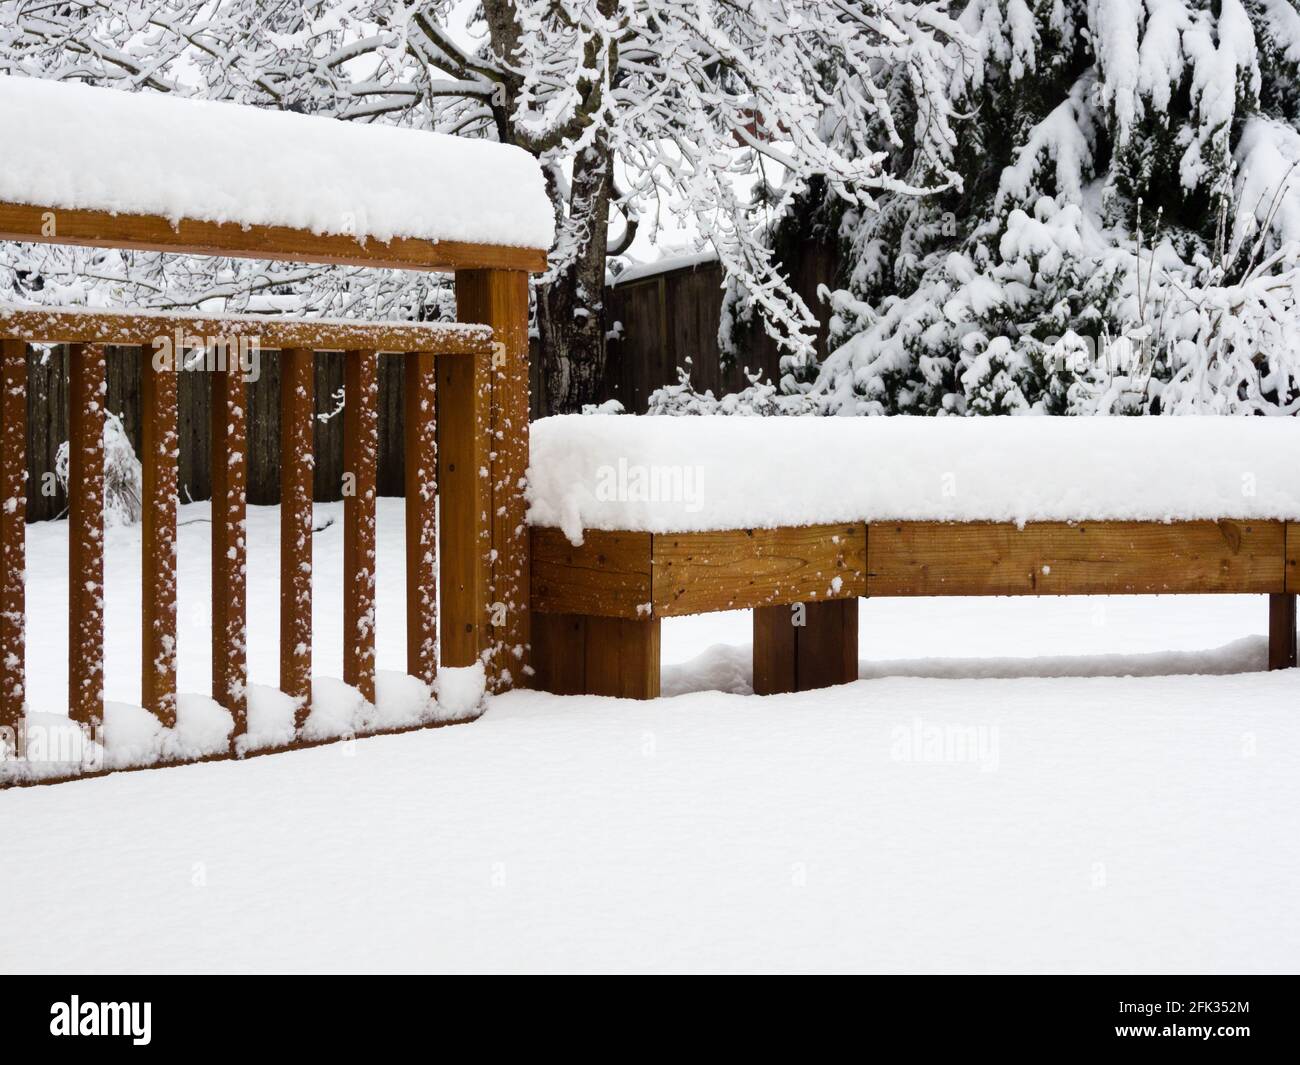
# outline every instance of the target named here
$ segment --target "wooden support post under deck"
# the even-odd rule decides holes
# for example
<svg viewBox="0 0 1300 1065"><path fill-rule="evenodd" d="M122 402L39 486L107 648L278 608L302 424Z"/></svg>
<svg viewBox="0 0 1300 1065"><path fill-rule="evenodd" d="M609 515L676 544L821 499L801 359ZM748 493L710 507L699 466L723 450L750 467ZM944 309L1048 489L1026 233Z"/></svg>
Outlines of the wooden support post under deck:
<svg viewBox="0 0 1300 1065"><path fill-rule="evenodd" d="M755 693L763 695L816 689L857 680L858 599L837 599L790 605L760 607L754 609L753 684Z"/></svg>
<svg viewBox="0 0 1300 1065"><path fill-rule="evenodd" d="M246 597L246 569L247 387L238 368L211 372L211 476L212 482L211 525L212 696L214 700L231 712L235 722L232 739L246 732L247 666Z"/></svg>
<svg viewBox="0 0 1300 1065"><path fill-rule="evenodd" d="M312 652L311 611L312 577L312 532L314 385L314 352L306 349L287 349L280 353L280 630L279 689L297 701L297 727L302 728L310 708L310 683Z"/></svg>
<svg viewBox="0 0 1300 1065"><path fill-rule="evenodd" d="M95 730L103 720L104 575L103 552L104 460L103 439L107 385L105 352L102 346L77 344L70 347L69 428L69 670L69 717Z"/></svg>
<svg viewBox="0 0 1300 1065"><path fill-rule="evenodd" d="M142 501L141 704L169 728L176 723L177 667L177 595L176 562L178 453L178 376L173 367L154 368L154 348L145 345L141 355Z"/></svg>
<svg viewBox="0 0 1300 1065"><path fill-rule="evenodd" d="M633 699L652 699L660 696L661 621L657 618L633 619L537 612L532 619L534 676L533 687L553 694L570 695L584 694Z"/></svg>
<svg viewBox="0 0 1300 1065"><path fill-rule="evenodd" d="M588 694L633 699L652 699L660 696L661 621L658 617L638 620L588 617L586 625L585 642L585 687Z"/></svg>
<svg viewBox="0 0 1300 1065"><path fill-rule="evenodd" d="M344 488L343 664L345 682L358 688L368 701L375 703L375 615L376 517L378 432L377 405L378 390L377 355L375 351L347 351L344 359L344 477L349 479Z"/></svg>
<svg viewBox="0 0 1300 1065"><path fill-rule="evenodd" d="M443 355L437 359L437 478L441 516L439 531L438 565L442 607L441 666L466 667L481 661L486 647L488 614L488 555L491 548L489 465L487 433L489 394L486 360L475 356Z"/></svg>
<svg viewBox="0 0 1300 1065"><path fill-rule="evenodd" d="M1274 670L1297 667L1297 597L1294 593L1286 594L1270 594L1269 599L1269 635L1268 668Z"/></svg>
<svg viewBox="0 0 1300 1065"><path fill-rule="evenodd" d="M436 674L438 662L437 617L438 595L437 547L438 539L437 501L439 449L442 428L438 423L438 369L436 356L428 351L405 355L403 401L405 529L407 673L431 684ZM447 500L442 501L443 521L447 519Z"/></svg>
<svg viewBox="0 0 1300 1065"><path fill-rule="evenodd" d="M490 498L487 509L491 524L491 556L489 574L489 631L484 635L489 653L487 664L489 690L498 691L524 684L529 665L530 624L528 532L525 519L523 484L529 457L529 356L528 333L529 305L528 276L524 270L461 270L456 273L457 314L460 321L491 325L496 346L491 362L491 413Z"/></svg>
<svg viewBox="0 0 1300 1065"><path fill-rule="evenodd" d="M26 344L24 340L0 339L0 727L16 728L24 716L25 686L25 589L26 439Z"/></svg>

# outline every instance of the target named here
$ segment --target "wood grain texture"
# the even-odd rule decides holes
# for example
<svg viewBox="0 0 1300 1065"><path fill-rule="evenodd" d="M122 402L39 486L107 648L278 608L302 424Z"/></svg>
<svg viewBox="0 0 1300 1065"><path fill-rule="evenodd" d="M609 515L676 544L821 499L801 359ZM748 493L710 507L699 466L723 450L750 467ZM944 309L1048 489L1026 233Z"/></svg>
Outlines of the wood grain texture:
<svg viewBox="0 0 1300 1065"><path fill-rule="evenodd" d="M491 550L489 439L488 434L490 394L487 358L452 354L437 359L437 484L441 520L438 544L442 615L440 659L443 666L464 667L480 662L487 643L490 604L488 555ZM411 418L411 406L408 400L406 417Z"/></svg>
<svg viewBox="0 0 1300 1065"><path fill-rule="evenodd" d="M343 668L345 682L358 688L369 702L375 703L375 658L376 516L378 432L378 354L372 351L351 351L345 355L344 380L345 384L343 477L350 480L344 491Z"/></svg>
<svg viewBox="0 0 1300 1065"><path fill-rule="evenodd" d="M75 345L70 349L69 436L69 530L68 677L69 717L95 730L103 721L104 640L104 566L103 547L104 465L103 432L105 419L106 369L104 349L96 345Z"/></svg>
<svg viewBox="0 0 1300 1065"><path fill-rule="evenodd" d="M858 599L842 599L806 603L805 625L796 628L797 650L797 691L808 691L854 681L858 675Z"/></svg>
<svg viewBox="0 0 1300 1065"><path fill-rule="evenodd" d="M438 663L438 518L437 505L439 436L443 430L437 421L438 377L434 354L425 352L406 359L404 370L404 425L406 606L407 672L431 684L436 675Z"/></svg>
<svg viewBox="0 0 1300 1065"><path fill-rule="evenodd" d="M1272 594L1269 598L1269 635L1268 666L1269 670L1292 668L1297 665L1297 598L1295 594Z"/></svg>
<svg viewBox="0 0 1300 1065"><path fill-rule="evenodd" d="M653 539L653 616L662 617L687 615L712 611L862 596L866 590L867 532L861 523L678 534L656 534Z"/></svg>
<svg viewBox="0 0 1300 1065"><path fill-rule="evenodd" d="M314 384L314 353L306 349L289 349L281 352L280 431L281 454L280 471L280 628L279 689L297 702L297 725L301 729L310 710L312 646L312 536Z"/></svg>
<svg viewBox="0 0 1300 1065"><path fill-rule="evenodd" d="M1202 521L1170 524L1137 522L1057 523L1029 524L1022 529L1010 524L887 523L870 525L868 542L867 595L874 596L1220 593L1271 593L1283 590L1284 525L1280 522Z"/></svg>
<svg viewBox="0 0 1300 1065"><path fill-rule="evenodd" d="M177 419L177 374L145 364L142 368L143 437L140 454L142 470L142 551L141 676L142 703L168 728L176 723L177 673L177 579L176 575L178 444Z"/></svg>
<svg viewBox="0 0 1300 1065"><path fill-rule="evenodd" d="M546 250L397 237L387 242L344 235L318 234L289 227L208 222L184 219L175 224L160 216L119 214L0 202L0 239L39 243L155 251L205 256L227 256L268 260L430 271L477 269L508 269L539 272L546 268Z"/></svg>
<svg viewBox="0 0 1300 1065"><path fill-rule="evenodd" d="M858 599L840 599L789 605L785 604L755 608L753 615L753 686L755 694L763 695L812 690L857 680L858 626Z"/></svg>
<svg viewBox="0 0 1300 1065"><path fill-rule="evenodd" d="M585 694L632 699L652 699L660 696L660 673L661 621L657 618L634 620L622 618L588 617L584 620Z"/></svg>
<svg viewBox="0 0 1300 1065"><path fill-rule="evenodd" d="M1300 593L1300 523L1288 522L1286 528L1285 590L1290 593Z"/></svg>
<svg viewBox="0 0 1300 1065"><path fill-rule="evenodd" d="M770 695L797 691L797 662L798 658L796 630L792 622L792 605L781 605L754 607L752 619L753 633L752 656L752 684L755 695Z"/></svg>
<svg viewBox="0 0 1300 1065"><path fill-rule="evenodd" d="M24 716L26 627L25 622L25 559L27 396L27 345L23 340L0 339L0 727L16 727Z"/></svg>
<svg viewBox="0 0 1300 1065"><path fill-rule="evenodd" d="M530 686L537 690L559 695L581 695L586 693L585 651L587 618L583 615L536 612L531 620L533 673L530 678Z"/></svg>
<svg viewBox="0 0 1300 1065"><path fill-rule="evenodd" d="M488 370L491 390L489 429L491 552L489 564L489 627L486 633L488 686L491 691L501 691L522 682L526 674L530 641L529 560L524 481L529 459L529 294L527 273L517 270L461 270L455 277L457 316L461 321L491 326L494 342Z"/></svg>
<svg viewBox="0 0 1300 1065"><path fill-rule="evenodd" d="M652 537L647 533L627 533L586 530L582 545L572 545L560 529L534 528L531 535L532 553L532 610L539 612L639 619L649 615L651 605Z"/></svg>

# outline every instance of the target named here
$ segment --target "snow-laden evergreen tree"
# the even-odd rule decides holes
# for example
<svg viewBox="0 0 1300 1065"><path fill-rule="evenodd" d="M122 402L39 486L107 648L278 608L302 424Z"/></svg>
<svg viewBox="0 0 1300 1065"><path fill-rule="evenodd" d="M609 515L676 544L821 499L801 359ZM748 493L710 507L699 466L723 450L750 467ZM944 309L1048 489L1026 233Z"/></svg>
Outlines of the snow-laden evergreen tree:
<svg viewBox="0 0 1300 1065"><path fill-rule="evenodd" d="M783 276L766 241L768 220L786 213L814 182L829 197L867 213L883 195L893 202L952 185L951 82L966 59L944 0L481 0L311 0L284 5L252 0L121 0L117 2L0 0L0 71L41 77L74 78L140 91L168 92L496 139L524 147L539 158L548 177L559 235L535 303L549 407L574 411L593 399L604 373L605 325L601 311L611 213L624 216L623 236L667 206L690 216L701 240L715 248L733 284L732 306L740 314L753 309L793 353L806 356L815 319ZM286 292L298 307L333 314L438 315L441 291L427 278L242 263L208 263L43 249L12 263L3 287L31 296L38 285L77 302L127 297L148 305L212 303L236 310L279 308ZM910 141L931 163L902 177L890 165ZM475 33L451 28L469 10ZM275 160L249 160L251 173Z"/></svg>
<svg viewBox="0 0 1300 1065"><path fill-rule="evenodd" d="M1296 0L969 0L958 17L968 40L950 87L958 137L952 164L963 180L945 193L920 199L885 195L874 210L832 201L805 202L791 223L838 224L846 264L840 287L829 296L833 351L820 367L789 358L782 391L796 395L764 409L832 413L1293 413L1300 408L1300 2ZM925 186L948 161L913 136L890 160L892 169ZM658 409L689 412L717 409L713 400L680 390L655 397Z"/></svg>

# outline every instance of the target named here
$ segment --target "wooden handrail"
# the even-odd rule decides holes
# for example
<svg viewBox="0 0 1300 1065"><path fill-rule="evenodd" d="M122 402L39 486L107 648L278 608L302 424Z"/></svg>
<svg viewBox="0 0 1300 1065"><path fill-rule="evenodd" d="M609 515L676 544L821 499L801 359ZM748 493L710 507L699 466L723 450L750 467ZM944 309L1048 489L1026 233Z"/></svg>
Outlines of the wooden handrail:
<svg viewBox="0 0 1300 1065"><path fill-rule="evenodd" d="M161 216L124 214L0 202L0 239L208 256L227 256L257 259L427 271L494 270L545 271L547 250L401 237L386 241L333 234L322 234L281 226L235 224L182 219L175 223Z"/></svg>
<svg viewBox="0 0 1300 1065"><path fill-rule="evenodd" d="M346 351L362 349L391 353L434 351L450 354L491 354L494 336L490 327L452 323L371 322L329 319L297 319L258 315L212 316L155 312L123 313L93 310L17 307L0 304L0 336L36 343L87 343L129 346L154 345L163 338L173 343L176 336L203 338L255 339L267 350L307 349L317 351Z"/></svg>

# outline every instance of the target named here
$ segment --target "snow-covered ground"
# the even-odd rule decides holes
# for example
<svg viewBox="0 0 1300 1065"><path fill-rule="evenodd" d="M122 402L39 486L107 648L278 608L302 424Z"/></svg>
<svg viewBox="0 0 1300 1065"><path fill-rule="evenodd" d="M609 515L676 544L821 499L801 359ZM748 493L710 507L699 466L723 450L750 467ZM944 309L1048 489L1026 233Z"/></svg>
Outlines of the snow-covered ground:
<svg viewBox="0 0 1300 1065"><path fill-rule="evenodd" d="M835 690L764 698L733 694L748 690L748 616L740 612L664 622L665 700L647 704L520 692L494 699L479 722L234 762L201 764L0 793L0 908L12 916L0 946L0 970L485 970L1292 971L1300 961L1300 919L1292 902L1300 865L1300 671L1264 674L1263 597L872 601L862 603L861 681ZM34 700L62 701L60 525L33 527ZM274 529L273 510L252 518L251 657L254 680L275 679L274 547L256 548ZM206 686L202 521L182 529L182 687ZM401 502L384 500L380 514L380 666L401 667ZM317 534L317 673L337 672L338 522ZM136 628L128 591L110 587L110 697L133 699ZM110 573L130 574L130 530L110 535ZM1216 676L1160 676L1198 668Z"/></svg>

